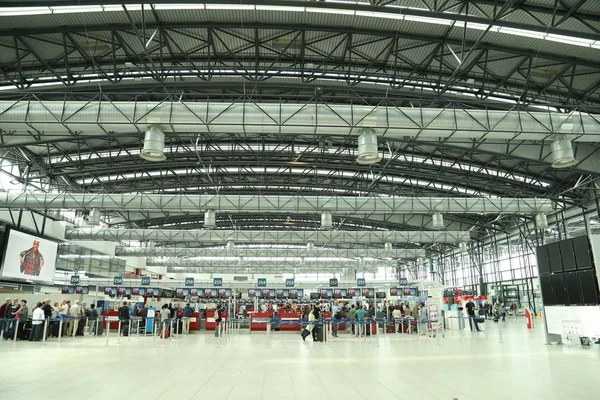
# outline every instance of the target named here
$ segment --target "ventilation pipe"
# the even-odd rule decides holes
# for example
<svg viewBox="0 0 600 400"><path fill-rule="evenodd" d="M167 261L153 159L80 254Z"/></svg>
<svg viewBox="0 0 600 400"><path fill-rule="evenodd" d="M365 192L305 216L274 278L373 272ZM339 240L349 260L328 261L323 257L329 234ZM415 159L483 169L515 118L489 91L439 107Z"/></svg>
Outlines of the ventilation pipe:
<svg viewBox="0 0 600 400"><path fill-rule="evenodd" d="M442 229L444 228L444 224L443 215L439 212L437 212L433 214L432 219L432 227L435 229Z"/></svg>
<svg viewBox="0 0 600 400"><path fill-rule="evenodd" d="M208 210L205 212L204 223L204 227L207 228L212 228L216 227L216 215L214 210Z"/></svg>
<svg viewBox="0 0 600 400"><path fill-rule="evenodd" d="M544 213L538 213L537 215L536 213L535 220L536 228L539 229L546 229L549 227L547 217Z"/></svg>
<svg viewBox="0 0 600 400"><path fill-rule="evenodd" d="M164 133L155 125L151 125L149 130L145 134L143 148L140 157L148 161L157 162L163 161L167 158L164 153L165 141L164 143L165 138Z"/></svg>
<svg viewBox="0 0 600 400"><path fill-rule="evenodd" d="M330 211L326 211L321 214L321 228L324 229L331 229L333 226L332 219L332 215Z"/></svg>
<svg viewBox="0 0 600 400"><path fill-rule="evenodd" d="M565 168L570 167L577 164L574 154L571 141L564 136L561 135L554 140L551 145L552 153L552 168Z"/></svg>
<svg viewBox="0 0 600 400"><path fill-rule="evenodd" d="M358 141L358 156L356 160L357 164L365 164L365 165L378 163L382 158L378 151L378 146L377 135L371 132L367 132L359 136Z"/></svg>

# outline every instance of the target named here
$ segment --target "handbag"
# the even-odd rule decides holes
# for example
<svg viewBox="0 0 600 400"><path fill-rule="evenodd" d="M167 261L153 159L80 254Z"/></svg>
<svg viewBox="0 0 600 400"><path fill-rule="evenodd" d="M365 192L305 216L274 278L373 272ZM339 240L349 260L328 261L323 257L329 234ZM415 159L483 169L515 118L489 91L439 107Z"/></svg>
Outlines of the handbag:
<svg viewBox="0 0 600 400"><path fill-rule="evenodd" d="M477 323L485 323L485 319L480 317L475 319Z"/></svg>

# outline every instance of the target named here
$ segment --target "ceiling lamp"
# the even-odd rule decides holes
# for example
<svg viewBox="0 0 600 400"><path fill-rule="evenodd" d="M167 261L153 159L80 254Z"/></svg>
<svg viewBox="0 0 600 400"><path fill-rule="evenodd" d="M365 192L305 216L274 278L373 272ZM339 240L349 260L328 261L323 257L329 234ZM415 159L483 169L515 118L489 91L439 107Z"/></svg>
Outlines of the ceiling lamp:
<svg viewBox="0 0 600 400"><path fill-rule="evenodd" d="M535 217L535 222L536 228L541 229L547 229L549 226L548 222L547 217L544 213L537 213Z"/></svg>
<svg viewBox="0 0 600 400"><path fill-rule="evenodd" d="M321 215L321 228L324 229L331 229L333 226L332 220L332 216L331 212L327 211L324 211Z"/></svg>
<svg viewBox="0 0 600 400"><path fill-rule="evenodd" d="M432 227L435 229L442 229L444 228L444 224L443 215L439 212L437 212L433 214L432 219Z"/></svg>
<svg viewBox="0 0 600 400"><path fill-rule="evenodd" d="M460 253L464 253L463 254L468 252L468 247L466 242L460 242L458 248Z"/></svg>
<svg viewBox="0 0 600 400"><path fill-rule="evenodd" d="M90 210L87 220L88 224L89 225L98 226L100 222L100 212L97 208L93 208L95 209Z"/></svg>
<svg viewBox="0 0 600 400"><path fill-rule="evenodd" d="M155 125L151 125L149 130L145 132L144 142L143 149L140 155L140 157L148 161L155 162L164 161L166 158L164 151L165 144L164 139L165 141L164 133Z"/></svg>
<svg viewBox="0 0 600 400"><path fill-rule="evenodd" d="M391 242L386 242L384 246L384 248L385 252L390 253L392 252L392 249L393 247Z"/></svg>
<svg viewBox="0 0 600 400"><path fill-rule="evenodd" d="M234 252L234 242L232 241L228 241L226 246L226 250L228 255L232 255Z"/></svg>
<svg viewBox="0 0 600 400"><path fill-rule="evenodd" d="M575 159L571 141L564 136L559 136L553 141L551 145L552 153L552 168L565 168L570 167L578 163L576 159Z"/></svg>
<svg viewBox="0 0 600 400"><path fill-rule="evenodd" d="M214 210L208 210L205 212L204 223L204 227L207 228L212 228L216 227L216 215Z"/></svg>
<svg viewBox="0 0 600 400"><path fill-rule="evenodd" d="M306 247L308 252L310 252L314 251L314 242L311 241L307 243Z"/></svg>
<svg viewBox="0 0 600 400"><path fill-rule="evenodd" d="M358 156L356 160L357 164L374 164L379 162L382 158L378 151L377 135L373 133L364 133L358 137Z"/></svg>

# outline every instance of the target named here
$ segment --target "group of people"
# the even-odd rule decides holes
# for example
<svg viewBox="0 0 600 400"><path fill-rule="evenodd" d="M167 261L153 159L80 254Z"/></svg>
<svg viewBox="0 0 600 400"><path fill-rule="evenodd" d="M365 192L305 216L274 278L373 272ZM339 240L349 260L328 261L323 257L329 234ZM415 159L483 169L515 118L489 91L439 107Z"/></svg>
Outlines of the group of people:
<svg viewBox="0 0 600 400"><path fill-rule="evenodd" d="M513 302L508 309L502 302L496 302L492 305L487 302L480 303L478 307L472 300L469 300L465 306L467 309L467 314L469 319L470 331L481 332L478 324L489 318L493 318L496 323L502 318L502 321L505 322L507 313L509 311L515 320L518 315L518 306Z"/></svg>
<svg viewBox="0 0 600 400"><path fill-rule="evenodd" d="M70 300L63 300L61 304L57 302L52 303L50 299L36 303L32 310L31 317L31 329L28 336L28 341L41 341L45 324L47 337L59 337L60 319L64 319L61 336L73 336L78 334L82 335L83 325L79 325L82 318L88 318L88 324L92 326L92 333L95 331L98 314L93 303L88 309L86 303L82 303L78 300L72 304ZM5 340L15 339L20 340L25 337L24 333L26 322L29 322L29 308L27 300L23 299L19 302L18 298L13 299L7 298L4 304L0 305L0 331Z"/></svg>

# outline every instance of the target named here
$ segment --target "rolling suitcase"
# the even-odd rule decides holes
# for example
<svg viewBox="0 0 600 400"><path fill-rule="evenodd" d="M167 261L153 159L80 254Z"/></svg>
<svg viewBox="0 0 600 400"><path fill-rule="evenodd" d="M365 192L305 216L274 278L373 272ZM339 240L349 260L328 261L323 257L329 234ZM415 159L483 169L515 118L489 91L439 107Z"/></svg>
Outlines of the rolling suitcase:
<svg viewBox="0 0 600 400"><path fill-rule="evenodd" d="M310 331L306 330L308 329L303 329L301 333L301 336L304 341L310 334Z"/></svg>
<svg viewBox="0 0 600 400"><path fill-rule="evenodd" d="M324 334L323 326L321 325L317 325L312 329L316 329L316 333L317 341L320 342L324 342L324 337L323 332Z"/></svg>
<svg viewBox="0 0 600 400"><path fill-rule="evenodd" d="M85 320L86 319L80 319L79 322L78 327L76 332L76 336L84 336Z"/></svg>

